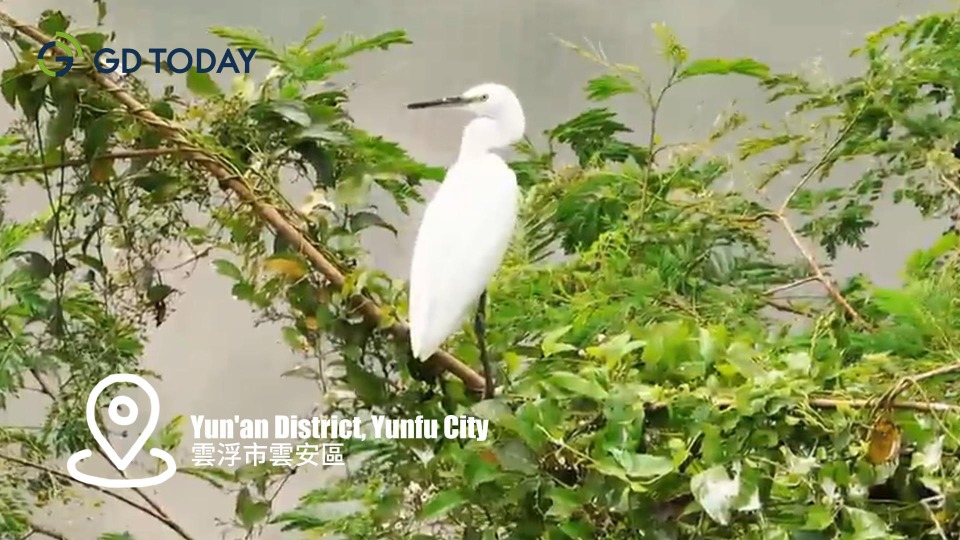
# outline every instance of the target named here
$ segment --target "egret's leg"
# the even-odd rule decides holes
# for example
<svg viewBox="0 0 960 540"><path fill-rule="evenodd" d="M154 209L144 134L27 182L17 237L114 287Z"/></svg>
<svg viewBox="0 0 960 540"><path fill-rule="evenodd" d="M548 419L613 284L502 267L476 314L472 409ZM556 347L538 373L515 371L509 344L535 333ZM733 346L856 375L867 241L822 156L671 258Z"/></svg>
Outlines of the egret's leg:
<svg viewBox="0 0 960 540"><path fill-rule="evenodd" d="M484 399L489 399L493 397L494 391L494 387L493 374L487 354L485 342L485 321L486 299L488 293L484 290L479 299L476 315L474 323L474 328L478 344L481 363L484 371L485 386Z"/></svg>

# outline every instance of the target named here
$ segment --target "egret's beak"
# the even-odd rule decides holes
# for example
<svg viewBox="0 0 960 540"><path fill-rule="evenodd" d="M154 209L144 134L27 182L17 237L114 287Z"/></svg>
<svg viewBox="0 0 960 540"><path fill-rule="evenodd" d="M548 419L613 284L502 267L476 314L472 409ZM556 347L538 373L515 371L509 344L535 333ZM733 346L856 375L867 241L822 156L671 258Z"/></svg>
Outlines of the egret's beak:
<svg viewBox="0 0 960 540"><path fill-rule="evenodd" d="M407 109L422 109L436 107L451 107L467 105L477 100L461 96L457 96L453 97L448 97L429 101L413 103L407 105Z"/></svg>

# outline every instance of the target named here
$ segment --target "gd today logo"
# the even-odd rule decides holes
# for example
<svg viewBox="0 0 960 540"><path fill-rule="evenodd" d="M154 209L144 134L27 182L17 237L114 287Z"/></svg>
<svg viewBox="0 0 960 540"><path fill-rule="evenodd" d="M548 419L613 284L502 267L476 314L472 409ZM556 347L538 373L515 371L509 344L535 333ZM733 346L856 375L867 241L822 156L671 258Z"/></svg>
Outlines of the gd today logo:
<svg viewBox="0 0 960 540"><path fill-rule="evenodd" d="M60 77L66 74L73 67L74 61L74 57L83 58L83 52L79 42L72 36L61 31L55 33L55 40L47 43L38 51L38 66L41 72L53 77ZM49 50L59 45L66 55L60 56L56 56L52 59L65 65L59 71L52 71L46 64L46 60L44 57ZM66 41L71 47L64 47L62 43L57 43L57 39Z"/></svg>

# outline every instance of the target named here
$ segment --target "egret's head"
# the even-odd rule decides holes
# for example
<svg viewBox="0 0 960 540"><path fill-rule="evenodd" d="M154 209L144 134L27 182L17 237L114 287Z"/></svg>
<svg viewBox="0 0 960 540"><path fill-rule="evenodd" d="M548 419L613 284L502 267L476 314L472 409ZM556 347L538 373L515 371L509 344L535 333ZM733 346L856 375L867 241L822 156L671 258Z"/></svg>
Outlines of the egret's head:
<svg viewBox="0 0 960 540"><path fill-rule="evenodd" d="M522 108L517 97L511 89L503 85L494 83L484 83L471 88L459 96L448 97L424 102L413 103L408 105L408 109L421 109L435 107L450 107L463 109L471 112L477 116L491 119L501 125L512 142L522 138L525 127L525 120Z"/></svg>

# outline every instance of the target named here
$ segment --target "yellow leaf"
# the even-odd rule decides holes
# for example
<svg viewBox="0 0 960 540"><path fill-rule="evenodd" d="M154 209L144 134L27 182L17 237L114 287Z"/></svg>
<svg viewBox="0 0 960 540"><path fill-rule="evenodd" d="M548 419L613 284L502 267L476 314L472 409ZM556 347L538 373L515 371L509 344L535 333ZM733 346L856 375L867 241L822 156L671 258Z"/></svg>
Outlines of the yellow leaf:
<svg viewBox="0 0 960 540"><path fill-rule="evenodd" d="M901 440L901 433L898 427L888 415L883 415L877 419L870 432L869 439L869 446L867 456L867 460L874 465L880 465L889 461L895 457L899 452Z"/></svg>
<svg viewBox="0 0 960 540"><path fill-rule="evenodd" d="M312 317L306 317L304 320L304 324L309 330L314 331L318 328L318 324L316 318Z"/></svg>
<svg viewBox="0 0 960 540"><path fill-rule="evenodd" d="M264 262L264 267L269 271L280 274L291 280L297 280L306 275L307 270L303 263L297 260L285 257L271 257Z"/></svg>

